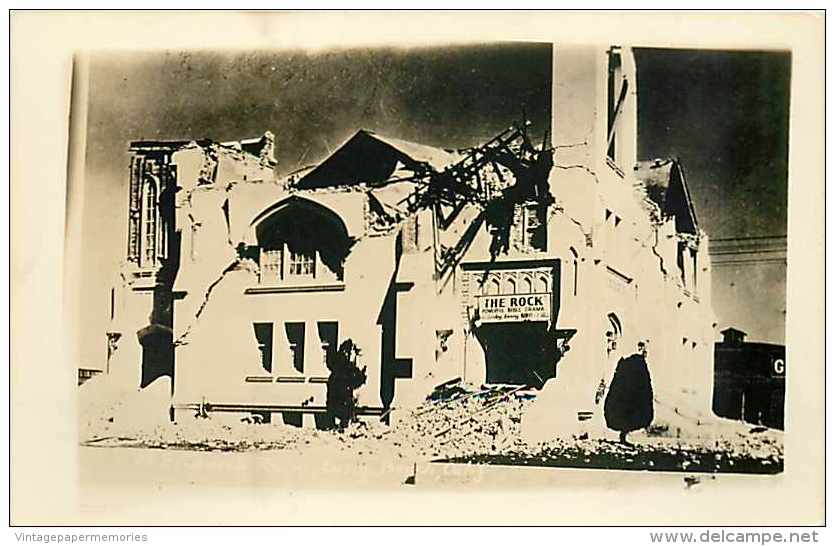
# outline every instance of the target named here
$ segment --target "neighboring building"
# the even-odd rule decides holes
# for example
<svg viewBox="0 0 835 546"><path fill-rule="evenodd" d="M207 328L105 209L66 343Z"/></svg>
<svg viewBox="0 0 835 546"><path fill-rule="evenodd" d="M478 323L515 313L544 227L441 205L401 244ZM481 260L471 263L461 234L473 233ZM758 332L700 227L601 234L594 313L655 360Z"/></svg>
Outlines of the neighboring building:
<svg viewBox="0 0 835 546"><path fill-rule="evenodd" d="M316 167L279 180L274 174L273 135L241 143L187 142L136 142L132 144L128 260L113 299L109 368L131 367L143 387L161 375L173 376L172 404L176 411L192 412L202 404L216 411L282 413L289 423L324 410L327 375L324 353L349 337L360 347L369 378L358 397L365 414L418 405L436 384L458 377L476 383L560 385L562 407L573 416L595 411L595 390L616 357L633 351L638 339L650 339L649 361L657 396L666 403L704 415L710 412L714 339L707 237L699 228L680 163L674 160L636 162L636 74L630 48L559 47L555 48L551 136L539 146L530 141L525 125L512 127L477 148L448 151L360 130Z"/></svg>
<svg viewBox="0 0 835 546"><path fill-rule="evenodd" d="M715 343L715 365L713 405L714 412L720 416L783 430L784 424L785 377L786 371L785 346L759 342L745 342L746 333L733 328L728 328L722 331L723 341Z"/></svg>

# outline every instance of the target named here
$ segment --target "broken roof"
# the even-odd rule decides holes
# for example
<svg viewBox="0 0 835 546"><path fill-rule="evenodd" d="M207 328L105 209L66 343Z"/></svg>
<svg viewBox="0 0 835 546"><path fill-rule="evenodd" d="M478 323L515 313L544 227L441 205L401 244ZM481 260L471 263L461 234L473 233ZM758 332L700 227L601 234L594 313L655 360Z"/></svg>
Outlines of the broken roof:
<svg viewBox="0 0 835 546"><path fill-rule="evenodd" d="M368 132L369 135L378 140L387 144L407 158L414 162L428 164L436 171L440 171L449 165L460 159L460 155L448 150L421 144Z"/></svg>
<svg viewBox="0 0 835 546"><path fill-rule="evenodd" d="M141 140L129 142L129 151L139 151L137 150L168 152L176 151L194 144L202 148L217 146L222 149L241 151L253 156L259 158L265 146L271 147L275 136L267 130L262 136L234 141L219 142L207 138L196 140ZM275 163L271 148L266 159Z"/></svg>
<svg viewBox="0 0 835 546"><path fill-rule="evenodd" d="M684 233L698 233L698 223L690 194L680 162L673 158L638 161L634 168L636 179L642 182L646 190L648 198L657 204L664 215L675 217L677 231Z"/></svg>
<svg viewBox="0 0 835 546"><path fill-rule="evenodd" d="M432 171L438 172L460 159L459 154L443 149L376 134L367 130L361 129L311 171L302 176L295 185L299 189L309 189L366 183L372 185L384 183L390 180L408 177L408 173L417 174ZM403 176L392 176L399 171L406 171Z"/></svg>

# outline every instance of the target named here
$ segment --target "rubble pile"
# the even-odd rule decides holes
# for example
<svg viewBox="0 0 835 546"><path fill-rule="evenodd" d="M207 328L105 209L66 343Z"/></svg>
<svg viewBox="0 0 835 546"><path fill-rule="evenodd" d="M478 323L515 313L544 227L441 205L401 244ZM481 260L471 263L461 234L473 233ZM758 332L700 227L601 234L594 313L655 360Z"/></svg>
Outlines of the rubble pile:
<svg viewBox="0 0 835 546"><path fill-rule="evenodd" d="M534 396L525 389L506 387L496 387L468 392L459 390L453 398L432 397L420 407L401 418L385 439L396 448L402 448L421 458L433 459L458 457L476 454L503 453L517 445L522 445L520 438L521 417Z"/></svg>
<svg viewBox="0 0 835 546"><path fill-rule="evenodd" d="M324 431L281 424L277 415L277 423L259 424L227 413L183 419L176 423L148 421L144 423L105 419L86 429L85 445L124 446L202 451L290 450L306 454L317 452L363 461L375 456L404 461L437 461L481 464L689 471L694 472L734 472L777 473L783 469L783 435L778 431L731 422L690 423L683 417L662 419L658 425L629 436L634 446L623 445L613 439L580 437L550 440L536 445L527 445L521 438L521 419L534 397L534 392L523 387L493 386L479 389L459 383L441 385L423 404L414 410L392 412L390 426L376 419L355 423L342 431Z"/></svg>
<svg viewBox="0 0 835 546"><path fill-rule="evenodd" d="M392 426L373 419L357 423L340 432L300 428L279 423L257 424L242 421L233 415L211 414L206 418L197 416L172 423L149 420L145 422L122 419L119 412L108 412L106 417L89 421L89 426L82 430L82 442L92 445L126 445L155 448L237 451L253 449L294 449L306 446L325 447L365 454L379 452L401 457L428 459L501 452L512 446L519 435L519 424L526 405L533 396L520 388L500 387L478 390L467 389L457 386L442 394L436 392L421 406L412 411L392 414Z"/></svg>
<svg viewBox="0 0 835 546"><path fill-rule="evenodd" d="M83 441L96 440L100 441L105 438L119 438L132 439L155 427L169 422L168 403L170 397L171 383L169 378L163 376L142 390L131 386L136 379L131 376L125 377L124 373L115 372L97 376L80 387L78 400L79 434Z"/></svg>

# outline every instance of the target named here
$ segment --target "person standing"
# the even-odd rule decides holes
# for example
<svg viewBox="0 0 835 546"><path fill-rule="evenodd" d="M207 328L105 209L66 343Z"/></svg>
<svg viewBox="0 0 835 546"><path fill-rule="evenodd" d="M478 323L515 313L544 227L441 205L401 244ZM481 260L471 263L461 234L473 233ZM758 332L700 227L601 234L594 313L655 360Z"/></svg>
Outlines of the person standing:
<svg viewBox="0 0 835 546"><path fill-rule="evenodd" d="M638 342L638 351L634 354L619 360L604 403L604 414L606 423L609 428L620 432L620 441L625 444L631 445L628 441L627 436L630 432L648 427L654 418L653 393L651 378L646 360L647 350L647 341Z"/></svg>
<svg viewBox="0 0 835 546"><path fill-rule="evenodd" d="M341 344L338 351L329 353L327 360L327 365L331 373L328 378L327 383L326 404L330 423L342 430L353 421L355 416L356 400L354 396L354 391L366 382L367 377L365 368L359 368L356 361L359 354L359 350L350 338Z"/></svg>

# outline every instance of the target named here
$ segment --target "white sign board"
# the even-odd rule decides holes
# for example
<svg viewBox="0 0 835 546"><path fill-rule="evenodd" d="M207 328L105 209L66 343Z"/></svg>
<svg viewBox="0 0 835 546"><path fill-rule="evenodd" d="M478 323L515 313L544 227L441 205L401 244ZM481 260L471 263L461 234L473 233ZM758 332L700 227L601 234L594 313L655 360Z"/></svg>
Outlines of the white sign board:
<svg viewBox="0 0 835 546"><path fill-rule="evenodd" d="M490 295L478 296L478 303L479 315L482 323L497 322L538 321L548 321L551 317L551 293L536 293L534 294Z"/></svg>
<svg viewBox="0 0 835 546"><path fill-rule="evenodd" d="M772 364L773 368L773 375L777 376L781 376L785 375L785 360L780 358L774 360Z"/></svg>

